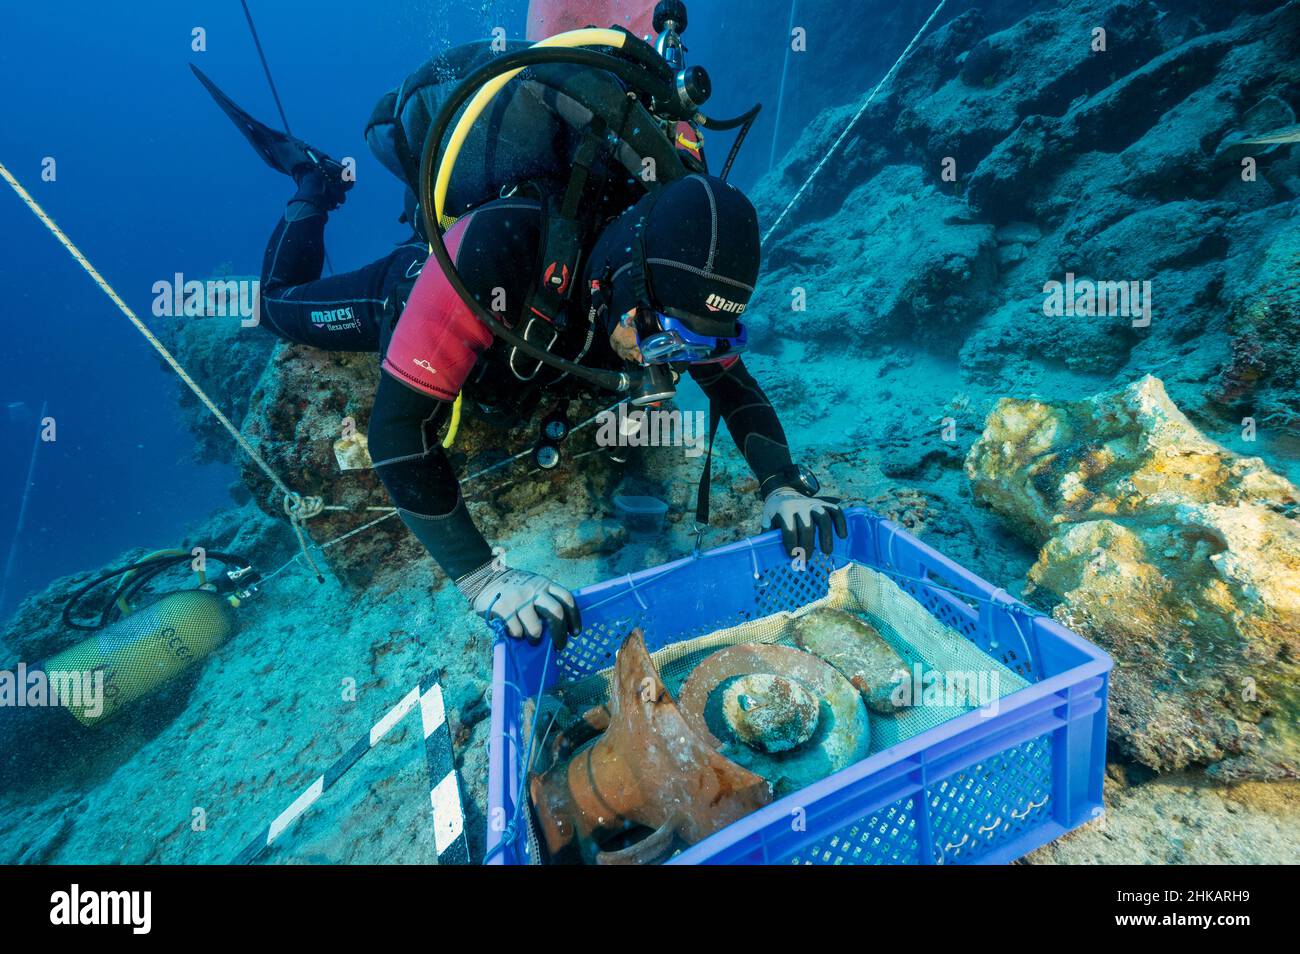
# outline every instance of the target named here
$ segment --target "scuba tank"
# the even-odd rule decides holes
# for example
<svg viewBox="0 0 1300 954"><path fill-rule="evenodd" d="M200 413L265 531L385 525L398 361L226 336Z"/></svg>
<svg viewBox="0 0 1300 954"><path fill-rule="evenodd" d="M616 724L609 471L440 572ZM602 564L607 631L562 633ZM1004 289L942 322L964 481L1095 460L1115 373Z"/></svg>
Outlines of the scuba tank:
<svg viewBox="0 0 1300 954"><path fill-rule="evenodd" d="M86 728L93 728L110 720L132 704L144 699L194 666L226 642L237 628L233 605L216 593L203 590L186 590L165 594L154 603L125 617L78 644L47 659L42 667L47 675L58 673L89 674L102 687L89 698L64 700L61 706Z"/></svg>
<svg viewBox="0 0 1300 954"><path fill-rule="evenodd" d="M11 685L13 696L0 705L0 766L11 769L19 759L32 768L39 768L41 750L69 744L140 704L191 669L230 639L237 627L235 608L256 593L257 574L243 559L211 551L204 555L231 567L214 583L199 570L199 588L168 591L142 606L131 605L148 583L167 570L195 559L188 551L167 550L104 573L79 589L66 603L62 616L65 627L92 635L39 663L15 665ZM77 620L76 611L90 593L112 579L119 581L93 621Z"/></svg>

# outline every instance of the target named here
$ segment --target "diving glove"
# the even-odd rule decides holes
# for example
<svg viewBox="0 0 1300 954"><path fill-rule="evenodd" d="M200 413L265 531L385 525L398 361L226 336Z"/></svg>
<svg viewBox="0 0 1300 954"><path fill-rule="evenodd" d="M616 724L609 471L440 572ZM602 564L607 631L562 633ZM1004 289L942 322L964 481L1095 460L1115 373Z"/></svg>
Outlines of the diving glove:
<svg viewBox="0 0 1300 954"><path fill-rule="evenodd" d="M815 543L819 543L824 555L832 552L834 542L832 534L847 539L848 534L846 518L837 499L806 495L793 488L784 486L777 488L767 495L764 502L763 525L769 528L779 528L782 532L782 543L787 553L794 555L797 548L804 557L811 555Z"/></svg>
<svg viewBox="0 0 1300 954"><path fill-rule="evenodd" d="M556 650L563 649L569 635L581 630L580 614L571 592L543 575L524 570L514 569L493 561L456 581L456 586L470 602L476 614L501 621L512 638L527 638L534 646L540 642L545 623Z"/></svg>

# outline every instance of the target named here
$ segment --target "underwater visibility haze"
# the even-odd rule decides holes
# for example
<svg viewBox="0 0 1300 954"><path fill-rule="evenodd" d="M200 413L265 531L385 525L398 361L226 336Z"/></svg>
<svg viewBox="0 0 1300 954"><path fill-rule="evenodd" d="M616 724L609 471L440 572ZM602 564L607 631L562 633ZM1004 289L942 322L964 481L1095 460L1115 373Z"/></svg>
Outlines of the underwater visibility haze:
<svg viewBox="0 0 1300 954"><path fill-rule="evenodd" d="M1300 842L1300 0L538 0L95 4L8 4L0 72L9 105L0 132L1 287L8 309L0 433L0 859L11 864L440 863L1294 863ZM807 833L781 820L815 790ZM872 811L837 815L848 791Z"/></svg>

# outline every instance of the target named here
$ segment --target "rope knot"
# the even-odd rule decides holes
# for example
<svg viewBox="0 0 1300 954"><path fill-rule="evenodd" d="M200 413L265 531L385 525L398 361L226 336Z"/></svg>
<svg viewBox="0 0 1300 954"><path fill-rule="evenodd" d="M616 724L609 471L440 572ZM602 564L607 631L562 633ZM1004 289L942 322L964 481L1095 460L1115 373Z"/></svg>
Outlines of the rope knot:
<svg viewBox="0 0 1300 954"><path fill-rule="evenodd" d="M324 508L323 498L319 496L304 496L296 492L285 493L283 506L284 511L291 521L297 523L314 517L323 512Z"/></svg>

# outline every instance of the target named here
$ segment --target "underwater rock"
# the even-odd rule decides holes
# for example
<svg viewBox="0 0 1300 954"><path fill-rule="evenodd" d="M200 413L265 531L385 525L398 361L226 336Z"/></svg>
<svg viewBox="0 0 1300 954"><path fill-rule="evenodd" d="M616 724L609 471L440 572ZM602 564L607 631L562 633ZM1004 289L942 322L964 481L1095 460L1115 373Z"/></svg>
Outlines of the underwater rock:
<svg viewBox="0 0 1300 954"><path fill-rule="evenodd" d="M1138 40L1139 64L1118 62L1111 53L1083 55L1105 70L1104 88L1088 90L1065 110L1039 110L1019 103L1026 117L1013 134L1000 141L970 177L969 199L976 209L1004 214L1033 207L1032 197L1061 193L1054 177L1073 164L1088 161L1087 150L1123 151L1122 165L1101 170L1101 179L1090 184L1089 194L1096 194L1099 186L1167 199L1231 181L1208 176L1216 144L1259 100L1259 92L1269 83L1281 90L1294 81L1297 10L1280 6L1257 17L1244 17L1214 33L1197 36L1166 50L1154 34ZM1121 33L1107 19L1108 43ZM1064 50L1061 55L1073 62L1081 58Z"/></svg>
<svg viewBox="0 0 1300 954"><path fill-rule="evenodd" d="M1027 540L1041 545L1063 524L1101 517L1115 519L1149 515L1154 505L1168 508L1187 503L1231 506L1266 501L1286 506L1295 501L1296 488L1257 458L1240 457L1203 436L1170 400L1159 378L1147 376L1129 386L1081 401L1056 404L1004 398L987 420L983 434L966 459L966 472L978 501L1013 519L1013 525Z"/></svg>
<svg viewBox="0 0 1300 954"><path fill-rule="evenodd" d="M818 724L819 702L809 691L797 682L771 673L752 673L738 678L723 691L722 710L724 719L740 741L762 752L771 753L783 752L797 747L813 736Z"/></svg>
<svg viewBox="0 0 1300 954"><path fill-rule="evenodd" d="M1012 222L995 230L995 238L1000 245L1018 245L1022 246L1033 245L1042 239L1042 229L1037 225L1030 222Z"/></svg>
<svg viewBox="0 0 1300 954"><path fill-rule="evenodd" d="M1237 169L1216 165L1216 147L1231 133L1285 117L1300 75L1300 9L1264 1L1231 12L1207 2L1176 12L1146 0L1070 0L1037 10L1000 9L987 31L975 10L961 13L923 39L892 82L855 121L850 136L805 192L768 245L769 272L752 309L759 338L783 337L828 349L895 338L944 355L958 351L965 379L992 387L1035 385L1063 371L1091 378L1097 388L1127 366L1130 376L1161 368L1172 394L1194 411L1218 362L1229 364L1233 347L1218 318L1250 291L1242 274L1296 207L1289 181L1300 191L1300 151L1286 145L1260 156L1260 181L1244 184ZM1044 316L1041 284L1070 273L1100 281L1151 281L1156 328L1134 328L1123 316L1071 322ZM857 112L853 103L817 115L774 173L753 190L761 218L772 222ZM792 326L786 319L795 289L804 289L808 307ZM1105 52L1091 50L1092 29L1103 24L1108 32ZM918 470L904 456L891 476ZM940 175L948 158L954 162L955 182ZM1266 413L1276 422L1279 408L1269 394ZM1200 353L1189 357L1186 344L1200 341Z"/></svg>
<svg viewBox="0 0 1300 954"><path fill-rule="evenodd" d="M1229 328L1233 336L1231 358L1222 368L1207 393L1212 402L1247 412L1259 430L1278 430L1300 437L1300 229L1293 227L1279 230L1271 243L1255 259L1248 275L1255 280L1247 284L1230 311Z"/></svg>
<svg viewBox="0 0 1300 954"><path fill-rule="evenodd" d="M965 55L960 73L962 82L970 86L991 86L1005 68L1009 59L1007 52L985 38L980 41Z"/></svg>
<svg viewBox="0 0 1300 954"><path fill-rule="evenodd" d="M208 302L209 315L200 317L175 316L159 319L154 327L159 337L192 377L234 424L238 427L249 409L254 388L276 344L276 338L268 330L255 326L245 327L240 315L217 316L218 309ZM176 380L178 400L185 425L195 437L194 459L200 463L217 462L235 463L241 456L240 449L222 425L188 388ZM257 276L235 276L226 268L211 276L217 280L252 283ZM174 374L168 366L162 365L168 375Z"/></svg>
<svg viewBox="0 0 1300 954"><path fill-rule="evenodd" d="M1122 318L1096 317L1067 321L1044 318L1043 297L1011 301L992 311L984 321L962 344L959 358L960 366L968 381L988 381L990 375L999 374L1009 379L1015 378L1013 358L1042 364L1057 364L1080 374L1112 374L1123 367L1136 340L1129 321Z"/></svg>
<svg viewBox="0 0 1300 954"><path fill-rule="evenodd" d="M972 172L967 196L975 209L1006 216L1027 211L1031 196L1052 189L1053 177L1078 159L1078 143L1106 142L1113 150L1137 140L1160 116L1212 80L1221 61L1237 38L1235 34L1200 37L1149 60L1131 72L1115 70L1121 65L1107 55L1074 54L1069 61L1094 64L1104 77L1098 89L1073 82L1074 94L1062 100L1069 107L1059 118L1051 111L1032 110L1011 134L997 144ZM1158 49L1158 41L1152 38L1144 44L1138 40L1138 50ZM1086 44L1086 40L1074 35L1070 40ZM1083 31L1084 37L1090 32L1092 24ZM1109 81L1118 72L1121 78Z"/></svg>
<svg viewBox="0 0 1300 954"><path fill-rule="evenodd" d="M897 436L880 441L880 470L888 477L906 479L928 479L938 471L960 469L962 457L959 449L952 443L942 441L937 434L910 435L905 432Z"/></svg>
<svg viewBox="0 0 1300 954"><path fill-rule="evenodd" d="M965 464L976 498L1007 518L1012 528L1043 548L1029 575L1031 586L1057 599L1054 618L1112 652L1118 664L1112 678L1110 727L1114 740L1134 759L1162 771L1207 764L1218 777L1268 779L1300 776L1300 579L1300 490L1255 458L1241 457L1205 438L1170 401L1159 379L1148 376L1130 386L1082 401L1054 405L1032 400L1001 400Z"/></svg>
<svg viewBox="0 0 1300 954"><path fill-rule="evenodd" d="M31 865L52 863L56 854L79 824L85 821L87 801L81 793L59 793L37 805L25 806L20 810L18 804L6 803L4 815L6 824L16 823L26 813L22 828L9 828L0 833L0 842L3 846L0 856L5 864Z"/></svg>
<svg viewBox="0 0 1300 954"><path fill-rule="evenodd" d="M875 628L853 615L840 610L820 609L799 618L795 624L795 640L798 646L828 662L853 683L871 711L888 715L898 711L891 698L897 683L896 675L908 669L907 663L884 639Z"/></svg>
<svg viewBox="0 0 1300 954"><path fill-rule="evenodd" d="M610 554L618 552L627 542L628 532L622 522L614 519L585 519L577 521L571 538L557 541L556 555L564 559L577 559L598 554Z"/></svg>
<svg viewBox="0 0 1300 954"><path fill-rule="evenodd" d="M261 378L243 429L271 466L292 489L305 496L319 496L326 506L345 509L324 511L306 521L307 530L317 542L327 542L384 515L366 507L391 508L391 500L374 471L361 463L379 369L374 355L325 352L281 344ZM616 480L617 468L606 454L591 454L582 461L580 480L566 463L549 472L538 472L527 455L482 481L467 478L530 447L537 442L537 420L519 424L491 415L467 399L459 431L449 455L462 480L471 511L489 540L524 531L536 508L560 504L573 509L576 527L582 518L602 516L605 492ZM366 586L383 567L429 562L427 555L398 518L390 517L324 551L331 568L346 585ZM245 460L243 476L260 508L283 519L282 498L263 474ZM596 428L590 427L565 441L565 458L594 447ZM579 401L569 411L573 422L584 421L606 404ZM689 465L684 455L655 454L650 462L661 469ZM587 544L576 538L556 541L576 554L584 551ZM346 453L341 460L337 448L341 440Z"/></svg>
<svg viewBox="0 0 1300 954"><path fill-rule="evenodd" d="M335 442L349 432L349 424L365 434L379 373L378 361L370 354L333 353L279 343L257 386L242 431L280 478L299 494L320 497L326 506L347 508L339 511L327 510L305 521L306 530L316 542L327 542L381 515L363 508L392 506L375 473L369 469L341 471L334 450ZM327 551L331 568L343 581L363 586L409 537L401 520L391 518ZM254 499L268 514L283 515L283 498L261 471L244 458L243 479L253 492ZM418 552L413 546L406 555L412 559Z"/></svg>
<svg viewBox="0 0 1300 954"><path fill-rule="evenodd" d="M1132 213L1077 246L1078 272L1090 272L1100 279L1115 275L1153 275L1167 270L1184 268L1222 257L1227 248L1225 216L1230 210L1216 202L1176 201Z"/></svg>
<svg viewBox="0 0 1300 954"><path fill-rule="evenodd" d="M940 86L913 86L896 94L903 100L895 133L904 137L928 157L952 156L962 181L984 169L985 160L1001 144L1017 138L1017 129L1030 120L1063 114L1080 97L1094 94L1162 49L1152 33L1159 14L1148 0L1115 3L1108 0L1077 0L1026 15L1010 26L979 41L967 52L960 77ZM1103 56L1089 54L1091 29L1104 23L1108 29L1109 51ZM1032 140L1023 136L1014 161L1027 161L1034 156L1020 154ZM1032 151L1035 156L1052 146L1040 143ZM918 56L939 54L937 50L918 49ZM991 204L980 202L978 209L989 212ZM1004 171L1014 176L1010 162Z"/></svg>
<svg viewBox="0 0 1300 954"><path fill-rule="evenodd" d="M1163 775L1134 784L1110 773L1116 763L1110 763L1104 789L1105 815L1024 857L1023 864L1124 865L1199 865L1292 864L1300 854L1300 783L1245 782L1228 786L1208 784L1204 777L1192 772Z"/></svg>
<svg viewBox="0 0 1300 954"><path fill-rule="evenodd" d="M997 274L996 245L990 224L945 224L965 220L965 204L926 182L919 168L890 165L849 196L835 215L776 240L768 259L773 272L764 285L788 297L792 288L803 288L808 309L798 317L798 339L842 346L845 341L876 341L900 336L925 343L941 351L960 341L959 329L988 306ZM809 262L821 262L815 275L807 273ZM789 329L774 325L771 334L790 334Z"/></svg>
<svg viewBox="0 0 1300 954"><path fill-rule="evenodd" d="M179 542L180 548L191 549L198 546L228 552L251 561L259 571L265 574L273 571L298 551L297 542L288 521L281 516L269 516L249 502L237 507L214 512L210 518L194 529L186 532Z"/></svg>
<svg viewBox="0 0 1300 954"><path fill-rule="evenodd" d="M999 268L1006 269L1026 259L1028 252L1023 244L1016 243L1009 245L999 245L997 255Z"/></svg>
<svg viewBox="0 0 1300 954"><path fill-rule="evenodd" d="M944 512L940 500L934 495L912 488L895 488L869 498L864 502L866 507L874 513L901 526L914 535L922 536L935 524L951 523L954 519L952 514Z"/></svg>

